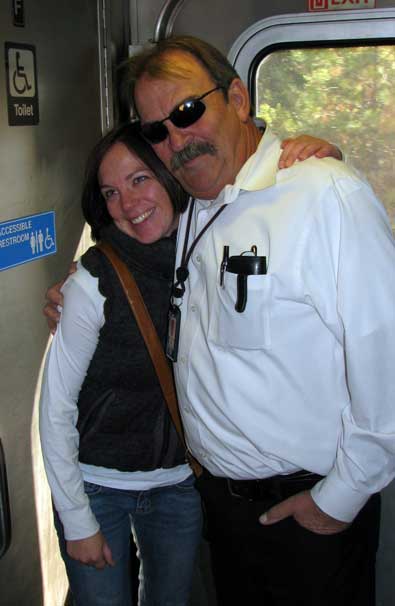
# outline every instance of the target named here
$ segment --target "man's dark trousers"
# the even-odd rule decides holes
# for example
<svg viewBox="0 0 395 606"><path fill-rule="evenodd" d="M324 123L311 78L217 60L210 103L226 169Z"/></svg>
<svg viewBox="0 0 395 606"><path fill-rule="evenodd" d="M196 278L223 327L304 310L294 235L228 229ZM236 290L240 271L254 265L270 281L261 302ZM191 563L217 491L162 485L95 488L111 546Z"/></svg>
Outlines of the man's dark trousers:
<svg viewBox="0 0 395 606"><path fill-rule="evenodd" d="M340 533L329 535L319 535L300 526L292 517L270 526L262 526L257 519L272 506L293 494L310 489L321 477L314 475L293 479L291 475L283 482L270 483L251 492L251 484L233 483L223 478L216 478L205 471L196 484L201 494L206 516L206 532L210 547L213 570L219 606L375 606L375 562L378 545L380 513L380 495L373 495L358 515L350 527Z"/></svg>

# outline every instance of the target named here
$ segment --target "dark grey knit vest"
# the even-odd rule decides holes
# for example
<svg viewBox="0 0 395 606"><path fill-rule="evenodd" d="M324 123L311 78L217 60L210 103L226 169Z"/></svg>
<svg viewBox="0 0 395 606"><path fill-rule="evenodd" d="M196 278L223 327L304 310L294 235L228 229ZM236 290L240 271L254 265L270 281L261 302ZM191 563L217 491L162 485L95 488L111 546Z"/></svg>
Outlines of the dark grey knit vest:
<svg viewBox="0 0 395 606"><path fill-rule="evenodd" d="M89 367L79 395L78 404L79 414L77 426L80 434L79 458L81 462L126 471L146 471L161 468L170 468L184 462L184 453L168 413L154 368L119 281L113 269L102 253L93 247L84 254L81 260L83 265L91 274L99 279L99 290L106 299L104 306L105 323L100 331L98 344ZM109 242L134 275L159 336L164 344L167 327L167 316L175 257L175 238L165 238L151 245L140 244L118 230L113 224L103 230L102 239Z"/></svg>

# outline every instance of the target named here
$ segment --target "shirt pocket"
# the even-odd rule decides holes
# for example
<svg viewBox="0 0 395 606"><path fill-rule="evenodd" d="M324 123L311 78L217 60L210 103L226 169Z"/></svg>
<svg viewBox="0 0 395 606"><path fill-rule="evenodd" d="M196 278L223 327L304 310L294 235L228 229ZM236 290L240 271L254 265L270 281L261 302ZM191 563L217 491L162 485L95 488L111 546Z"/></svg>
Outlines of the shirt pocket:
<svg viewBox="0 0 395 606"><path fill-rule="evenodd" d="M247 281L247 302L244 312L236 312L235 306L237 299L237 275L227 272L225 276L225 287L217 286L217 294L209 329L210 340L221 347L241 349L271 349L271 330L270 313L272 294L272 275L249 275Z"/></svg>

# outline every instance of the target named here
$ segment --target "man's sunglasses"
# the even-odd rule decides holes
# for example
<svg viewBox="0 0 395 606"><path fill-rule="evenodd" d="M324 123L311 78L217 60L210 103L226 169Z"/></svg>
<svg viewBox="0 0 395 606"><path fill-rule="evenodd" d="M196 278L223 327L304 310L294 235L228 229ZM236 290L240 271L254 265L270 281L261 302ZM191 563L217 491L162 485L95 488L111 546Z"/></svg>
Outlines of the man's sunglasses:
<svg viewBox="0 0 395 606"><path fill-rule="evenodd" d="M141 127L141 131L145 139L152 144L156 144L164 141L167 137L169 133L164 121L170 120L176 128L186 128L197 122L204 113L206 108L203 99L210 94L224 87L218 86L210 90L199 97L194 99L188 99L175 108L167 117L159 121L143 124Z"/></svg>

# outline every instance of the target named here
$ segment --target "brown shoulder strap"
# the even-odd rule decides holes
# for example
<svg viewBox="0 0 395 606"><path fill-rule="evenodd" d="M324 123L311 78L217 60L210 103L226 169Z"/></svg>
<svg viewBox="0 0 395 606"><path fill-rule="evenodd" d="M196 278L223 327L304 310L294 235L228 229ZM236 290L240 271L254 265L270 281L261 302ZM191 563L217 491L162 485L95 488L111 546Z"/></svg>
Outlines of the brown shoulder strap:
<svg viewBox="0 0 395 606"><path fill-rule="evenodd" d="M133 276L125 264L118 256L110 245L106 242L101 242L95 245L109 260L118 276L151 358L158 377L159 382L173 422L180 439L186 450L188 452L178 406L174 385L173 377L166 358L159 338L139 289ZM196 475L200 475L201 470L199 463L190 456L187 457Z"/></svg>

